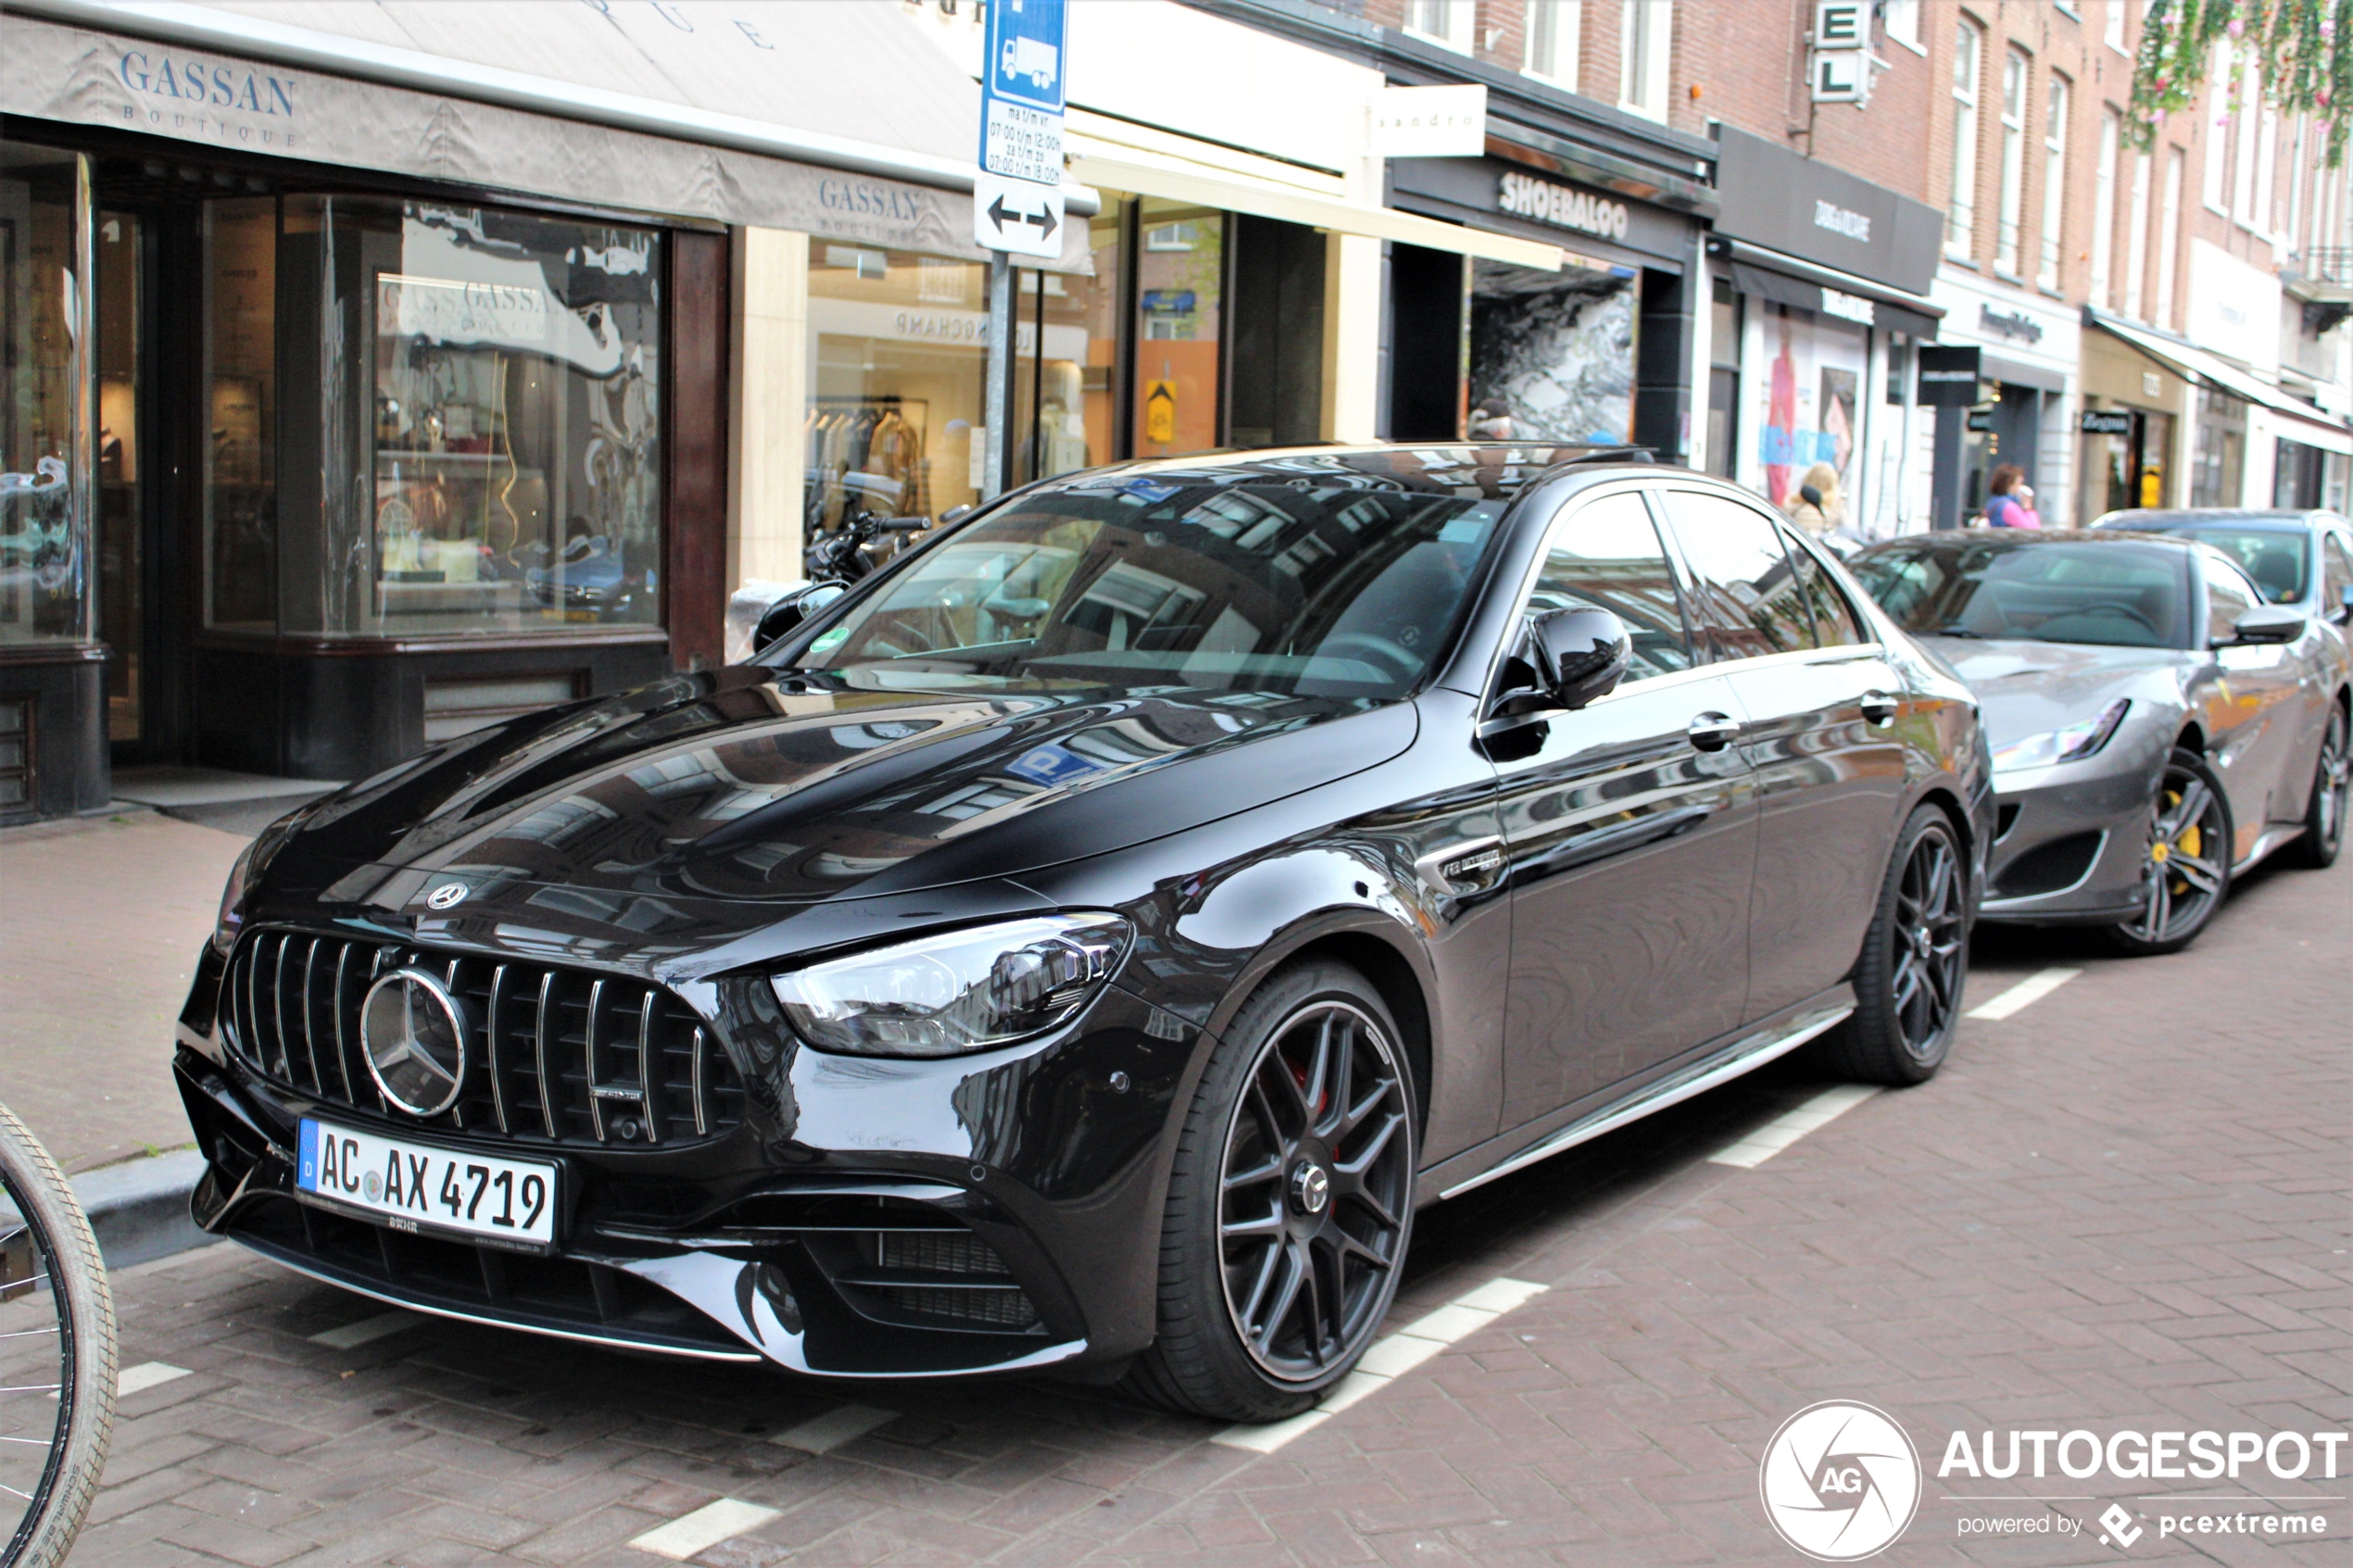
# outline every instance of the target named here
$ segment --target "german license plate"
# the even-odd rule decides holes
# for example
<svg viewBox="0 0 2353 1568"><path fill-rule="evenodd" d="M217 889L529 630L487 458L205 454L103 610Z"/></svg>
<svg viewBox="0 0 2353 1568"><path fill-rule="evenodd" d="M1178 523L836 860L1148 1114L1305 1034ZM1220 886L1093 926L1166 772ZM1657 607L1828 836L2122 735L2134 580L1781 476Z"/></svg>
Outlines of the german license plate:
<svg viewBox="0 0 2353 1568"><path fill-rule="evenodd" d="M300 1122L296 1185L302 1192L380 1219L396 1230L431 1230L508 1245L547 1246L554 1242L558 1169L553 1163L503 1158L422 1145L306 1118Z"/></svg>

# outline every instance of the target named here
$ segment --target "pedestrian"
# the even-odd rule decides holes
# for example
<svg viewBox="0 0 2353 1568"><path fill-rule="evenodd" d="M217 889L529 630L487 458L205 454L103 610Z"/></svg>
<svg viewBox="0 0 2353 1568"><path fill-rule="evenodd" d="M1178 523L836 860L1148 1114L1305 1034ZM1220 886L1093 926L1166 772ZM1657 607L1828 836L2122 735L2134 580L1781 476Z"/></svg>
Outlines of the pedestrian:
<svg viewBox="0 0 2353 1568"><path fill-rule="evenodd" d="M1818 539L1846 525L1847 508L1834 468L1827 461L1817 461L1806 470L1795 493L1789 499L1784 509L1790 521Z"/></svg>
<svg viewBox="0 0 2353 1568"><path fill-rule="evenodd" d="M2015 508L2008 513L2008 527L2040 530L2044 522L2035 506L2035 494L2032 487L2021 482L2014 486L2010 494L2016 504Z"/></svg>
<svg viewBox="0 0 2353 1568"><path fill-rule="evenodd" d="M2020 509L2013 492L2023 480L2023 470L2013 464L2001 464L1994 470L1989 481L1989 492L1983 511L1986 526L1997 528L2020 527L2014 514Z"/></svg>
<svg viewBox="0 0 2353 1568"><path fill-rule="evenodd" d="M1510 441L1513 437L1513 422L1509 402L1502 397L1491 397L1481 401L1472 409L1467 430L1468 439L1481 441Z"/></svg>

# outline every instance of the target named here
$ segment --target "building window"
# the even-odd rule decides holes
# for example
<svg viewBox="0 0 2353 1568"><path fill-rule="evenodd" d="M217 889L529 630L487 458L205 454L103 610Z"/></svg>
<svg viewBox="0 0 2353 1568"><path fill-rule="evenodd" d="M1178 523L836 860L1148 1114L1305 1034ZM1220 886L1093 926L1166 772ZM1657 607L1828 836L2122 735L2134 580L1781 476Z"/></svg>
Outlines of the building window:
<svg viewBox="0 0 2353 1568"><path fill-rule="evenodd" d="M1525 69L1528 72L1574 88L1577 80L1581 11L1581 0L1527 0L1525 18Z"/></svg>
<svg viewBox="0 0 2353 1568"><path fill-rule="evenodd" d="M1668 66L1673 17L1672 0L1623 0L1621 20L1621 64L1620 107L1662 122L1667 117Z"/></svg>
<svg viewBox="0 0 2353 1568"><path fill-rule="evenodd" d="M1926 53L1919 31L1919 0L1884 0L1883 8L1884 29L1887 37L1918 52Z"/></svg>
<svg viewBox="0 0 2353 1568"><path fill-rule="evenodd" d="M0 465L9 488L0 494L0 648L31 643L82 641L88 636L90 603L86 582L92 471L88 415L91 404L88 320L89 223L86 172L79 154L0 143Z"/></svg>
<svg viewBox="0 0 2353 1568"><path fill-rule="evenodd" d="M2120 52L2126 52L2127 0L2105 0L2104 40L2108 46Z"/></svg>
<svg viewBox="0 0 2353 1568"><path fill-rule="evenodd" d="M2178 233L2180 227L2184 154L2178 146L2167 150L2165 177L2159 219L2157 293L2153 316L2157 324L2169 330L2173 328Z"/></svg>
<svg viewBox="0 0 2353 1568"><path fill-rule="evenodd" d="M2146 244L2153 162L2150 153L2139 152L2133 157L2130 200L2123 307L2126 316L2144 320L2144 289L2145 273Z"/></svg>
<svg viewBox="0 0 2353 1568"><path fill-rule="evenodd" d="M2120 126L2119 117L2112 107L2103 107L2095 170L2094 225L2091 257L2090 294L2094 302L2105 307L2111 304L2113 260L2115 185Z"/></svg>
<svg viewBox="0 0 2353 1568"><path fill-rule="evenodd" d="M2217 41L2208 77L2209 90L2207 102L2216 111L2203 129L2205 151L2202 177L2202 199L2206 208L2227 216L2228 145L2230 117L2222 107L2229 100L2232 83L2233 56L2227 41Z"/></svg>
<svg viewBox="0 0 2353 1568"><path fill-rule="evenodd" d="M1409 0L1404 14L1406 31L1466 53L1471 51L1475 7L1474 0Z"/></svg>
<svg viewBox="0 0 2353 1568"><path fill-rule="evenodd" d="M1957 25L1952 86L1955 112L1952 172L1945 240L1946 254L1962 258L1969 257L1974 248L1974 223L1978 152L1978 104L1982 35L1973 23L1964 20Z"/></svg>
<svg viewBox="0 0 2353 1568"><path fill-rule="evenodd" d="M2000 121L2002 143L1999 205L1995 263L1997 270L2014 276L2019 271L2023 195L2023 147L2030 68L2026 55L2013 49L2006 54Z"/></svg>
<svg viewBox="0 0 2353 1568"><path fill-rule="evenodd" d="M2276 192L2276 159L2280 117L2275 109L2266 108L2263 112L2258 142L2258 155L2251 211L2246 220L2255 232L2268 237L2274 232Z"/></svg>
<svg viewBox="0 0 2353 1568"><path fill-rule="evenodd" d="M2257 179L2260 136L2259 128L2254 118L2258 111L2250 107L2233 116L2235 131L2232 207L2236 223L2250 230L2260 229L2257 209ZM2261 88L2256 73L2250 67L2246 72L2246 102L2250 107L2259 103Z"/></svg>
<svg viewBox="0 0 2353 1568"><path fill-rule="evenodd" d="M2067 77L2055 71L2050 81L2046 104L2045 178L2040 232L2038 282L2045 288L2057 290L2060 284L2065 182L2065 153L2071 87Z"/></svg>

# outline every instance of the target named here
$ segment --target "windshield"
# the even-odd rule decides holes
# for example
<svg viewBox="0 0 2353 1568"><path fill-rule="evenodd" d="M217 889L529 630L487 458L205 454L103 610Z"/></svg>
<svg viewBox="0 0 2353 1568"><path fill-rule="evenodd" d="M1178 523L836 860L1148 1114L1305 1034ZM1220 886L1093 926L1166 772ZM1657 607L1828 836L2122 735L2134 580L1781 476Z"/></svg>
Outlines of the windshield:
<svg viewBox="0 0 2353 1568"><path fill-rule="evenodd" d="M2286 603L2301 599L2306 592L2309 554L2309 534L2300 529L2295 532L2212 524L2185 526L2171 531L2221 549L2248 574L2269 603Z"/></svg>
<svg viewBox="0 0 2353 1568"><path fill-rule="evenodd" d="M1400 697L1420 683L1449 639L1504 499L1349 481L1200 483L1107 478L1022 497L944 538L870 596L847 607L789 662L793 668L846 671L852 684L918 687L967 684L1255 691L1359 698Z"/></svg>
<svg viewBox="0 0 2353 1568"><path fill-rule="evenodd" d="M2148 647L2189 647L2187 552L2133 542L1956 542L1921 540L1890 544L1861 553L1851 566L1869 592L1906 630L1916 634Z"/></svg>

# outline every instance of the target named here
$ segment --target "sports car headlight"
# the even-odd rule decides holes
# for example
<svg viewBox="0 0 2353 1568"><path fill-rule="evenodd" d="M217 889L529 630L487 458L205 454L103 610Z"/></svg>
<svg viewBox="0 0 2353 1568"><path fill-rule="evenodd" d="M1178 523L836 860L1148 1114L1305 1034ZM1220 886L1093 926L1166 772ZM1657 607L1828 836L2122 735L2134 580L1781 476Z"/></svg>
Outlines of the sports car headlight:
<svg viewBox="0 0 2353 1568"><path fill-rule="evenodd" d="M2053 731L2029 736L1994 751L1993 761L1996 772L2011 771L2076 760L2094 755L2108 743L2129 710L2130 699L2118 698L2091 719Z"/></svg>
<svg viewBox="0 0 2353 1568"><path fill-rule="evenodd" d="M849 1054L921 1058L954 1056L1003 1045L1050 1029L1072 1016L1114 971L1133 935L1126 920L1109 913L1077 913L1033 918L934 935L776 975L771 983L789 1022L802 1039L818 1049Z"/></svg>

